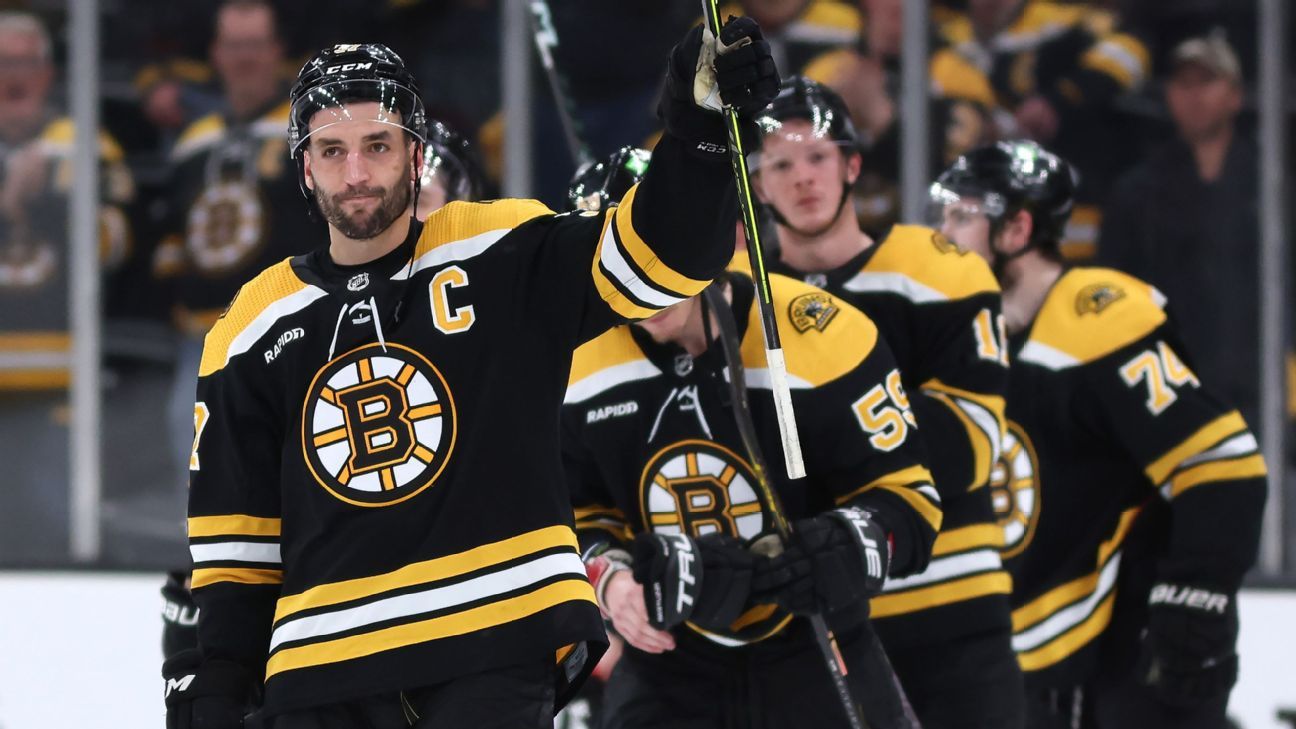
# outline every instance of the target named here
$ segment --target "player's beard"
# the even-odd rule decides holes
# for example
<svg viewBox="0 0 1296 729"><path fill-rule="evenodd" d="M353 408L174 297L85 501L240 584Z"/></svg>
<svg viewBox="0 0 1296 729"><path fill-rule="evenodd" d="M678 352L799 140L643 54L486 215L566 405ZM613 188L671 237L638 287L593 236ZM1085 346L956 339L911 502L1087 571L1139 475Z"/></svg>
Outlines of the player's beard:
<svg viewBox="0 0 1296 729"><path fill-rule="evenodd" d="M331 195L318 195L317 199L321 211L328 223L348 238L354 240L366 240L374 238L392 225L409 207L412 194L412 186L407 183L395 185L391 189L378 187L351 188L343 192ZM379 206L371 212L363 211L348 214L344 208L346 199L361 195L372 195L379 198ZM411 172L408 163L400 179L408 180Z"/></svg>

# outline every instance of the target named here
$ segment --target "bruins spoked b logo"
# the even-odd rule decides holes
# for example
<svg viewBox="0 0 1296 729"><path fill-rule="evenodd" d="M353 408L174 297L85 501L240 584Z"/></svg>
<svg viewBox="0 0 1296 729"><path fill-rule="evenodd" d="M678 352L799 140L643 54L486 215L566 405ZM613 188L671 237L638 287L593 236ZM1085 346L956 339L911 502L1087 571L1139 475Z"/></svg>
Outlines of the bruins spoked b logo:
<svg viewBox="0 0 1296 729"><path fill-rule="evenodd" d="M763 516L755 477L747 463L727 448L705 440L685 440L666 447L652 457L642 473L640 491L643 514L649 528L657 532L698 536L718 532L749 539L759 535L763 527Z"/></svg>
<svg viewBox="0 0 1296 729"><path fill-rule="evenodd" d="M433 484L442 472L452 452L456 435L456 417L453 399L442 375L427 359L410 348L388 342L385 349L378 343L365 345L340 356L324 366L313 379L303 408L303 451L309 468L319 484L339 499L360 506L385 506L405 501Z"/></svg>
<svg viewBox="0 0 1296 729"><path fill-rule="evenodd" d="M1033 537L1040 513L1039 462L1029 438L1018 424L1009 421L1005 436L1001 458L993 467L990 480L991 498L997 521L1004 531L1004 546L1001 553L1004 558L1011 558L1024 550Z"/></svg>

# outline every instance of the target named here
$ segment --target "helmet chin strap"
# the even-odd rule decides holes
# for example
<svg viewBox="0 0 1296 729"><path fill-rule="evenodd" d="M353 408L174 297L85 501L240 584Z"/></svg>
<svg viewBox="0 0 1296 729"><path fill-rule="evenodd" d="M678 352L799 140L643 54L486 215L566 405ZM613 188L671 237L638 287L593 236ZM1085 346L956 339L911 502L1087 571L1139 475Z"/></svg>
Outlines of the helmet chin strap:
<svg viewBox="0 0 1296 729"><path fill-rule="evenodd" d="M824 234L836 224L850 196L851 183L843 181L842 186L842 192L834 213L827 223L813 230L805 230L792 225L773 203L769 205L776 222L803 237L814 238Z"/></svg>
<svg viewBox="0 0 1296 729"><path fill-rule="evenodd" d="M1035 241L1030 241L1012 253L1001 253L993 243L1004 228L1004 218L998 220L992 220L989 233L990 237L989 246L992 259L991 264L992 272L997 280L1003 281L1007 265L1012 261L1024 255L1028 252L1037 247Z"/></svg>

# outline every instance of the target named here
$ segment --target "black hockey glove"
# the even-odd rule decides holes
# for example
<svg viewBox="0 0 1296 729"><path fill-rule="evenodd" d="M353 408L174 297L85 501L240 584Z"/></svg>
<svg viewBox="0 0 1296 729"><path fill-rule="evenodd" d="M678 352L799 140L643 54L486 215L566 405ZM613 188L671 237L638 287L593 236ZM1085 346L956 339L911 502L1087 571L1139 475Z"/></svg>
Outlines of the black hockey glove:
<svg viewBox="0 0 1296 729"><path fill-rule="evenodd" d="M164 662L162 672L165 683L166 729L242 729L253 685L251 676L243 666L235 662L219 660L203 660L200 651L196 648L181 652Z"/></svg>
<svg viewBox="0 0 1296 729"><path fill-rule="evenodd" d="M732 106L743 120L749 119L769 104L778 92L780 77L774 63L768 42L764 40L759 27L751 18L730 18L722 27L718 43L702 26L694 27L671 51L665 88L657 112L670 133L685 142L698 153L723 159L729 152L724 118L718 113L724 105ZM742 129L745 148L753 149L760 144L754 125L744 124Z"/></svg>
<svg viewBox="0 0 1296 729"><path fill-rule="evenodd" d="M645 533L637 536L634 545L634 579L644 586L644 596L649 622L655 629L668 630L689 619L703 627L724 627L736 620L746 606L756 557L746 550L738 540L724 535L710 534L695 540L686 536Z"/></svg>
<svg viewBox="0 0 1296 729"><path fill-rule="evenodd" d="M1144 639L1139 674L1165 704L1185 708L1192 708L1222 697L1228 693L1237 679L1238 659L1235 649L1238 625L1235 593L1220 591L1199 585L1163 582L1155 585L1150 593L1147 631Z"/></svg>
<svg viewBox="0 0 1296 729"><path fill-rule="evenodd" d="M197 648L197 627L198 609L189 590L185 585L186 573L169 572L167 581L161 591L164 599L162 640L163 656L169 658L187 649Z"/></svg>
<svg viewBox="0 0 1296 729"><path fill-rule="evenodd" d="M852 507L833 510L819 516L793 522L791 541L781 553L764 562L758 562L752 585L753 600L772 601L794 614L803 615L830 613L862 603L880 592L890 561L890 548L886 530L874 520L868 511Z"/></svg>

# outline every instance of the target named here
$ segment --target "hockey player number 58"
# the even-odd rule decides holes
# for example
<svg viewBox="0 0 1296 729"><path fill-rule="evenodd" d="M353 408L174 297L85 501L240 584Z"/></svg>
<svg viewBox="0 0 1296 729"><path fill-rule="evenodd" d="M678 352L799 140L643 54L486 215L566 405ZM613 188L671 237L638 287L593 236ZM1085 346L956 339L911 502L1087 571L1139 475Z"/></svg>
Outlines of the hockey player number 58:
<svg viewBox="0 0 1296 729"><path fill-rule="evenodd" d="M1158 415L1176 401L1178 397L1174 388L1186 385L1199 387L1199 380L1166 343L1159 341L1155 350L1144 350L1119 368L1120 376L1129 387L1136 387L1141 381L1146 385L1148 396L1145 404L1153 416Z"/></svg>
<svg viewBox="0 0 1296 729"><path fill-rule="evenodd" d="M863 430L870 435L869 441L880 451L890 451L900 446L906 439L909 427L917 427L916 419L910 409L910 404L903 388L898 370L893 369L886 377L885 389L881 384L875 386L853 404L853 410Z"/></svg>

